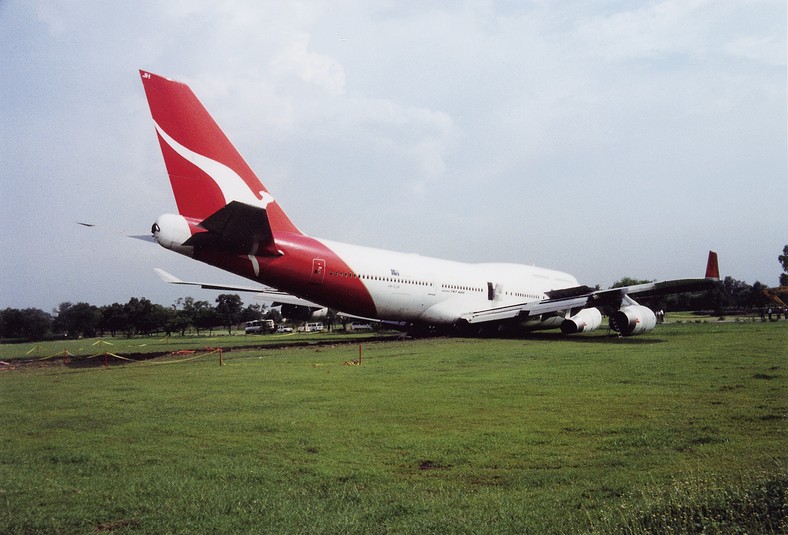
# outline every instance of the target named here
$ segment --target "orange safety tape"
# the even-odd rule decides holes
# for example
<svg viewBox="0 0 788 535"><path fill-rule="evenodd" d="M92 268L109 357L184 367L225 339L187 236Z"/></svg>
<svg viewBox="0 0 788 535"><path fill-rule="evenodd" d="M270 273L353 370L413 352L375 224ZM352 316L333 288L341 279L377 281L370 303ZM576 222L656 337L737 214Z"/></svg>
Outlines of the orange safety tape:
<svg viewBox="0 0 788 535"><path fill-rule="evenodd" d="M188 358L169 361L153 362L147 362L143 365L154 365L171 364L189 361L219 352L219 349L200 355L193 356Z"/></svg>
<svg viewBox="0 0 788 535"><path fill-rule="evenodd" d="M60 352L46 357L41 357L40 360L44 360L57 357L61 358L64 356L64 352ZM70 356L72 357L75 355L67 351L65 351L66 356Z"/></svg>
<svg viewBox="0 0 788 535"><path fill-rule="evenodd" d="M101 353L89 356L88 358L110 356L121 359L129 361L133 361L133 359L131 359L117 355L113 353L108 352L106 353Z"/></svg>

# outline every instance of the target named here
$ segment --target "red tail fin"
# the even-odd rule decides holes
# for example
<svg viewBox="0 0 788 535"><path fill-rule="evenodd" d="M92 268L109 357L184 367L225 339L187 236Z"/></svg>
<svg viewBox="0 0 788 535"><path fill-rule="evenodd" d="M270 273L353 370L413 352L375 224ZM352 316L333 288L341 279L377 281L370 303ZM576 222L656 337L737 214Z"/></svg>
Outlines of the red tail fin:
<svg viewBox="0 0 788 535"><path fill-rule="evenodd" d="M187 85L144 71L140 71L143 84L179 212L182 216L204 220L234 200L266 209L272 231L299 232Z"/></svg>
<svg viewBox="0 0 788 535"><path fill-rule="evenodd" d="M709 251L708 257L705 277L708 279L712 279L719 280L719 271L717 253L713 251Z"/></svg>

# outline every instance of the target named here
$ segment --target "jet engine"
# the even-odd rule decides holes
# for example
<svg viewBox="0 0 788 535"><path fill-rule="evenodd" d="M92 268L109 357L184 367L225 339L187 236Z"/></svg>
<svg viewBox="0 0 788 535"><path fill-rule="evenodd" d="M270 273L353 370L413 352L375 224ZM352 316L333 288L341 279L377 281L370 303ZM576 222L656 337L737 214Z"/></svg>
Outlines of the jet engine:
<svg viewBox="0 0 788 535"><path fill-rule="evenodd" d="M591 308L583 309L573 316L564 320L561 324L561 332L564 334L572 334L586 332L596 329L601 325L602 319L601 312L596 308Z"/></svg>
<svg viewBox="0 0 788 535"><path fill-rule="evenodd" d="M630 305L622 308L611 315L609 321L610 328L615 331L625 336L640 334L650 331L656 326L656 314L650 309L641 305Z"/></svg>
<svg viewBox="0 0 788 535"><path fill-rule="evenodd" d="M154 240L160 245L166 248L183 254L190 255L193 247L183 245L192 235L189 224L183 216L172 214L163 214L157 218L151 228L151 230Z"/></svg>
<svg viewBox="0 0 788 535"><path fill-rule="evenodd" d="M286 304L281 304L281 313L284 318L300 321L323 320L327 315L327 308L319 308L300 305Z"/></svg>

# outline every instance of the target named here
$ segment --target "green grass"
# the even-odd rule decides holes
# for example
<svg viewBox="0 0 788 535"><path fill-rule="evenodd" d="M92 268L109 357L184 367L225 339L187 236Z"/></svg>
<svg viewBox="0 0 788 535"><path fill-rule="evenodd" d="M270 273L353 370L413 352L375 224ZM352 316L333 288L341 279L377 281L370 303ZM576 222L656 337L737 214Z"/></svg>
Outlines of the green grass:
<svg viewBox="0 0 788 535"><path fill-rule="evenodd" d="M199 532L346 533L426 532L441 533L694 532L785 532L787 325L778 323L666 324L646 336L624 339L594 335L566 339L549 334L521 340L438 339L364 344L363 367L342 365L359 355L355 345L227 352L223 368L213 358L173 363L164 359L103 368L27 367L0 373L0 533L192 533Z"/></svg>

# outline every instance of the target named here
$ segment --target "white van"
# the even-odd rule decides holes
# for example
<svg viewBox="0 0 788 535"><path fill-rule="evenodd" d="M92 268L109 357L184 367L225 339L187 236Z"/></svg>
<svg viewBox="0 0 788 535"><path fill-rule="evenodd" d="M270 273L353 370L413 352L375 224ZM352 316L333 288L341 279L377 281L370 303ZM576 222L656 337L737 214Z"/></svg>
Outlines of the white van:
<svg viewBox="0 0 788 535"><path fill-rule="evenodd" d="M245 334L260 334L273 331L275 327L274 321L270 319L264 320L257 320L246 322L245 327Z"/></svg>

